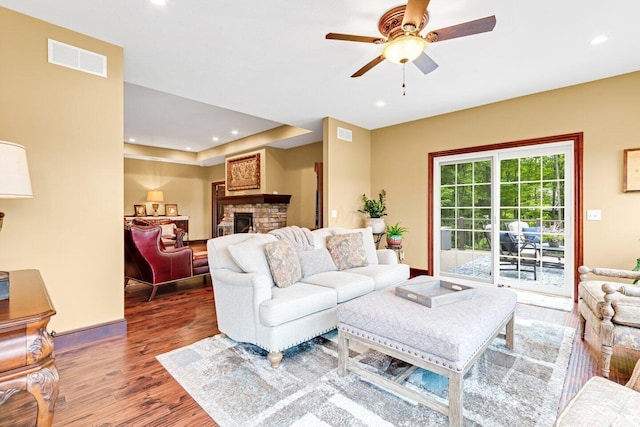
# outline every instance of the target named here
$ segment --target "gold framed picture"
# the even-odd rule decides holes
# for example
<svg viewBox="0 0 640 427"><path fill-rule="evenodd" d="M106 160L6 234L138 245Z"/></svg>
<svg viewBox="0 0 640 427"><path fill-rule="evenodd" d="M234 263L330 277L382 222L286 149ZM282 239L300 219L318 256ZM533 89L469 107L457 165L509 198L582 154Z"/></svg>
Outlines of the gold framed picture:
<svg viewBox="0 0 640 427"><path fill-rule="evenodd" d="M166 216L178 216L178 211L177 204L165 204L165 210Z"/></svg>
<svg viewBox="0 0 640 427"><path fill-rule="evenodd" d="M147 216L146 205L135 205L134 203L134 212L136 217L142 217Z"/></svg>
<svg viewBox="0 0 640 427"><path fill-rule="evenodd" d="M228 191L233 191L253 189L260 189L260 152L252 155L232 159L228 159L226 163L226 183Z"/></svg>
<svg viewBox="0 0 640 427"><path fill-rule="evenodd" d="M640 191L640 148L633 149L624 149L623 186L623 191L625 192Z"/></svg>

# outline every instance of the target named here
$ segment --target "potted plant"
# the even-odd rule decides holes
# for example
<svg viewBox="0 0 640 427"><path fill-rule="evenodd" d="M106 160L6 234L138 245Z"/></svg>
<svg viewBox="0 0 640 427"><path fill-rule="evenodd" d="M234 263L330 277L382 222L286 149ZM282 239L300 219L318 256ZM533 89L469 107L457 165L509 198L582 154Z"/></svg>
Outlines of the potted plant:
<svg viewBox="0 0 640 427"><path fill-rule="evenodd" d="M386 241L388 246L393 247L401 246L403 234L409 230L407 228L400 226L399 222L393 225L387 225L385 229L386 233Z"/></svg>
<svg viewBox="0 0 640 427"><path fill-rule="evenodd" d="M385 225L382 217L387 215L386 212L386 193L384 189L378 194L378 199L369 199L366 194L362 194L363 209L357 211L369 215L365 220L365 226L368 226L372 228L373 233L383 233L385 230Z"/></svg>

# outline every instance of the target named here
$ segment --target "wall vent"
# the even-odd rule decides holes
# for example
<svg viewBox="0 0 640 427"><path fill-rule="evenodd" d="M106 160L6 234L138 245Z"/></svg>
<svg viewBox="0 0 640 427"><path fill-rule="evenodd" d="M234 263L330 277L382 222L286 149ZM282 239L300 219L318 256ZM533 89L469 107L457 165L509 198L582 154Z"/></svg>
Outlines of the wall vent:
<svg viewBox="0 0 640 427"><path fill-rule="evenodd" d="M351 142L352 140L352 131L350 130L339 127L337 127L337 137L338 139Z"/></svg>
<svg viewBox="0 0 640 427"><path fill-rule="evenodd" d="M48 62L54 64L103 77L107 77L107 57L103 55L92 52L51 39L48 39Z"/></svg>

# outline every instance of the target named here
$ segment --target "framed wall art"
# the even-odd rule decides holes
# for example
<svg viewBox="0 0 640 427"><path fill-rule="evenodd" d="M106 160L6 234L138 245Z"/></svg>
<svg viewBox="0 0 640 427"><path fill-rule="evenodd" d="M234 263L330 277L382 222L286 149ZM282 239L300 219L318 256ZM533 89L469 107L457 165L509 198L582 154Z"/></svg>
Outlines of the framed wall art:
<svg viewBox="0 0 640 427"><path fill-rule="evenodd" d="M226 170L227 178L226 183L228 191L233 191L253 189L260 189L260 152L252 155L230 159L226 161Z"/></svg>
<svg viewBox="0 0 640 427"><path fill-rule="evenodd" d="M640 148L633 149L624 149L623 184L623 188L624 192L640 191Z"/></svg>
<svg viewBox="0 0 640 427"><path fill-rule="evenodd" d="M136 217L142 217L147 216L146 205L134 205L134 212Z"/></svg>
<svg viewBox="0 0 640 427"><path fill-rule="evenodd" d="M177 204L165 204L165 210L166 216L176 216L178 215L178 211Z"/></svg>

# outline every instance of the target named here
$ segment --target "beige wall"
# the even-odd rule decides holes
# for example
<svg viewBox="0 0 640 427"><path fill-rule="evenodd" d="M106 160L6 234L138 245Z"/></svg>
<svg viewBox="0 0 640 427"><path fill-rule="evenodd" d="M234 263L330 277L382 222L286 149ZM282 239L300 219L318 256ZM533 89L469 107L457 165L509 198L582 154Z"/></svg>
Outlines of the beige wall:
<svg viewBox="0 0 640 427"><path fill-rule="evenodd" d="M50 324L51 329L60 332L123 319L124 313L123 290L123 244L122 221L123 174L122 157L123 125L123 53L120 47L99 41L0 7L0 138L26 146L34 198L23 200L0 200L0 210L6 213L4 228L0 234L0 270L39 269L57 311ZM47 63L47 37L108 56L108 77L104 78Z"/></svg>
<svg viewBox="0 0 640 427"><path fill-rule="evenodd" d="M189 240L207 239L211 236L210 231L211 214L209 168L174 163L129 159L124 159L124 212L128 215L133 215L133 204L146 204L149 216L153 212L150 202L146 202L147 190L156 189L163 191L164 197L164 203L160 203L158 211L160 215L165 214L165 203L178 204L178 214L189 216Z"/></svg>
<svg viewBox="0 0 640 427"><path fill-rule="evenodd" d="M288 184L286 174L287 165L286 150L268 147L264 150L265 154L265 174L264 178L265 184L265 193L270 194L276 192L280 194L289 194Z"/></svg>
<svg viewBox="0 0 640 427"><path fill-rule="evenodd" d="M291 201L288 208L288 215L287 219L288 225L296 225L302 227L315 228L315 219L316 175L314 167L316 162L322 162L322 142L312 144L306 145L300 147L284 150L286 157L286 170L285 175L287 186L286 193L292 195Z"/></svg>
<svg viewBox="0 0 640 427"><path fill-rule="evenodd" d="M324 220L325 226L362 227L363 214L357 212L362 206L361 194L366 193L371 197L371 193L378 194L379 188L371 186L371 131L331 118L324 118L324 148L323 146L325 207ZM337 139L337 127L345 128L352 131L352 142ZM334 219L331 214L333 210L337 215ZM381 189L387 183L383 183Z"/></svg>
<svg viewBox="0 0 640 427"><path fill-rule="evenodd" d="M586 265L619 268L632 268L640 254L640 224L637 220L640 193L622 193L622 171L623 149L640 147L638 136L640 132L640 72L519 98L476 108L372 131L372 188L386 188L388 195L389 222L400 221L410 229L403 241L407 261L412 267L427 268L427 158L429 152L578 132L584 132L584 209L602 209L602 221L584 221L584 261Z"/></svg>

